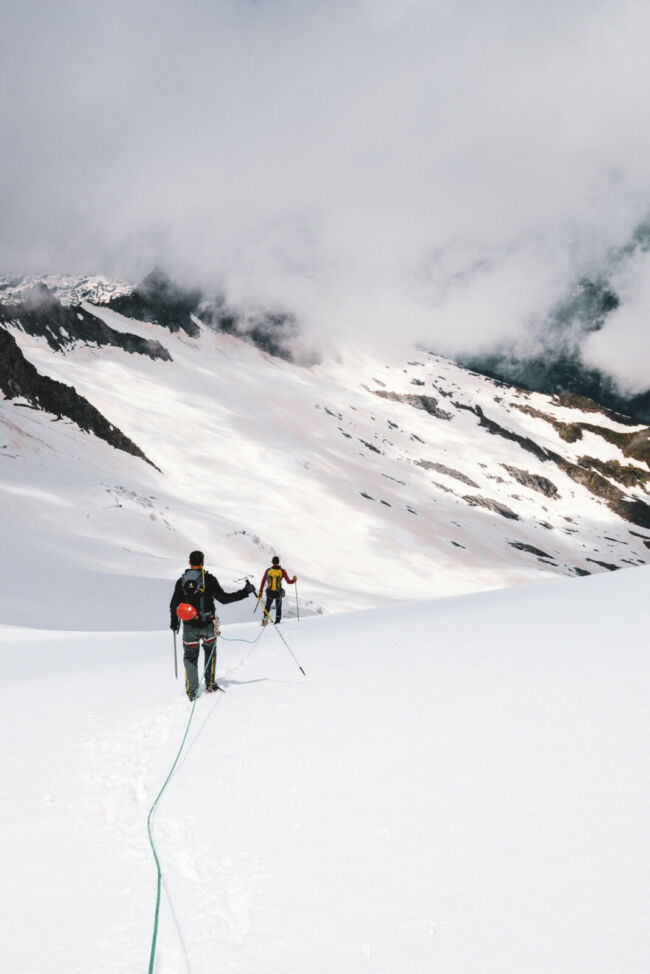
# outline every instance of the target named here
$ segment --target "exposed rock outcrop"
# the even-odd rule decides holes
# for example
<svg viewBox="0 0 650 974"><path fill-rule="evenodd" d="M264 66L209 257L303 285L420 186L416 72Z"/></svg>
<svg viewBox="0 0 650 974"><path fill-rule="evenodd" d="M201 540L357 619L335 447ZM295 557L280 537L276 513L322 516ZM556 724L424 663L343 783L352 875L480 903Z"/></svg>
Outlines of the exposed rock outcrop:
<svg viewBox="0 0 650 974"><path fill-rule="evenodd" d="M623 432L606 427L581 421L575 421L571 423L562 422L547 413L529 406L511 402L511 406L526 414L543 420L553 427L563 440L572 443L582 439L584 431L591 432L619 448L625 456L645 462L650 469L650 429L639 430L632 432ZM605 415L610 413L606 410L600 410ZM621 418L616 416L617 421L621 423Z"/></svg>
<svg viewBox="0 0 650 974"><path fill-rule="evenodd" d="M475 414L479 419L479 425L484 428L490 433L494 435L498 435L504 438L517 443L525 450L533 454L539 459L543 461L551 460L554 456L551 452L540 446L534 441L528 437L523 436L505 428L499 424L485 416L482 408L478 405L472 406L459 402L453 404L459 409L466 410Z"/></svg>
<svg viewBox="0 0 650 974"><path fill-rule="evenodd" d="M561 496L555 484L547 478L540 475L531 474L530 472L507 464L501 464L515 480L522 485L541 493L550 498L557 499Z"/></svg>
<svg viewBox="0 0 650 974"><path fill-rule="evenodd" d="M469 477L461 472L447 466L442 463L424 460L418 460L415 465L427 470L433 470L453 478L465 484L478 489L479 485Z"/></svg>
<svg viewBox="0 0 650 974"><path fill-rule="evenodd" d="M614 480L626 487L644 487L650 480L650 470L645 470L632 464L622 464L615 460L604 461L597 458L582 455L578 460L579 465L586 468L596 470L604 476Z"/></svg>
<svg viewBox="0 0 650 974"><path fill-rule="evenodd" d="M498 514L507 519L515 520L519 520L519 516L506 505L496 500L478 495L467 495L462 498L468 505L481 507Z"/></svg>
<svg viewBox="0 0 650 974"><path fill-rule="evenodd" d="M544 551L524 542L516 541L509 541L508 544L513 547L521 551L532 554L541 559L550 559L553 557Z"/></svg>
<svg viewBox="0 0 650 974"><path fill-rule="evenodd" d="M577 483L581 484L595 496L605 501L614 512L624 519L645 528L650 528L650 506L640 499L627 499L622 491L599 473L567 460L559 454L541 447L531 439L512 432L485 416L480 406L471 407L457 402L457 407L474 413L479 419L480 425L493 434L518 443L523 448L544 462L549 461L553 463ZM611 435L611 440L622 449L636 443L635 449L643 455L648 447L648 438L650 431L645 430L640 433L628 434L607 430L603 427L590 427L585 424L580 424L585 428L602 430Z"/></svg>
<svg viewBox="0 0 650 974"><path fill-rule="evenodd" d="M128 317L157 324L174 332L182 331L192 337L198 337L200 330L199 322L211 329L233 335L254 345L271 355L290 361L298 359L305 364L313 364L319 359L312 350L302 349L296 354L299 327L297 319L292 313L278 310L237 310L229 306L222 297L207 297L199 288L185 288L177 284L161 269L155 269L129 294L116 297L108 303L109 307Z"/></svg>
<svg viewBox="0 0 650 974"><path fill-rule="evenodd" d="M141 459L154 466L139 447L109 421L86 399L78 394L73 387L40 374L32 364L27 361L13 336L0 327L0 389L8 399L23 398L37 408L52 413L59 418L64 416L70 419L82 430L94 434L116 448Z"/></svg>
<svg viewBox="0 0 650 974"><path fill-rule="evenodd" d="M24 301L0 305L0 323L7 325L11 324L32 336L44 338L55 351L62 351L77 344L118 347L130 353L141 354L153 359L170 361L171 357L166 348L158 342L146 339L140 336L115 330L106 324L99 318L78 306L66 307L41 283L32 288L24 297Z"/></svg>
<svg viewBox="0 0 650 974"><path fill-rule="evenodd" d="M372 390L376 396L391 401L405 403L419 409L423 410L438 419L450 420L452 415L438 407L438 401L435 397L413 394L401 394L394 392L388 391L383 390Z"/></svg>
<svg viewBox="0 0 650 974"><path fill-rule="evenodd" d="M172 332L183 331L192 337L198 336L201 330L192 317L197 311L203 295L198 289L185 289L174 283L164 271L155 269L137 285L131 294L119 296L111 300L107 306L127 317L160 325Z"/></svg>
<svg viewBox="0 0 650 974"><path fill-rule="evenodd" d="M299 330L297 319L290 313L258 311L244 315L239 315L227 309L209 311L206 309L201 311L201 318L213 327L250 342L269 354L287 361L295 361L294 349ZM311 353L305 353L304 364L314 364L318 358Z"/></svg>
<svg viewBox="0 0 650 974"><path fill-rule="evenodd" d="M650 429L645 429L631 435L626 444L622 447L622 451L625 456L646 463L650 470Z"/></svg>
<svg viewBox="0 0 650 974"><path fill-rule="evenodd" d="M585 396L574 393L560 393L552 396L553 402L560 406L572 409L577 409L586 413L599 413L605 415L610 419L623 425L635 426L638 425L637 420L629 416L606 407Z"/></svg>

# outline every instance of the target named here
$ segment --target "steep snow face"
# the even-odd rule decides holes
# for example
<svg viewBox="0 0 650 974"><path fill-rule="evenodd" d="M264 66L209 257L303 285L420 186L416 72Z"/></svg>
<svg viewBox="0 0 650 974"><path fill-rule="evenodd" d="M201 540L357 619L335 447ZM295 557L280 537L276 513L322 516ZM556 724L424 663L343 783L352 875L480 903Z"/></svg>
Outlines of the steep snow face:
<svg viewBox="0 0 650 974"><path fill-rule="evenodd" d="M71 384L144 452L159 471L48 415L0 400L0 491L8 526L2 555L7 583L2 611L6 621L71 628L148 628L164 617L170 586L193 547L200 547L226 588L250 572L257 580L276 551L289 571L297 574L304 609L328 611L519 584L555 574L582 574L645 562L649 546L647 432L590 410L497 384L438 357L411 348L377 352L347 348L340 358L307 369L273 358L231 336L201 328L197 337L121 317L117 312L84 305L111 328L161 344L171 360L155 360L114 347L74 345L61 355L43 340L12 328L26 358L43 374ZM41 589L35 604L14 606L26 572ZM143 594L137 609L118 591L132 587Z"/></svg>
<svg viewBox="0 0 650 974"><path fill-rule="evenodd" d="M228 627L224 635L258 643L219 641L217 676L227 692L198 699L183 754L153 816L153 833L164 877L155 971L171 974L302 972L306 974L486 973L644 974L650 965L646 920L650 911L647 756L650 722L646 608L650 569L642 568L446 600L291 622L282 630L308 676L303 677L275 632L252 624ZM178 752L190 711L180 680L174 681L170 633L60 633L3 628L1 638L0 732L5 742L4 771L9 786L0 805L0 829L7 838L3 855L3 958L5 970L33 974L147 971L155 906L156 874L146 831L147 814Z"/></svg>

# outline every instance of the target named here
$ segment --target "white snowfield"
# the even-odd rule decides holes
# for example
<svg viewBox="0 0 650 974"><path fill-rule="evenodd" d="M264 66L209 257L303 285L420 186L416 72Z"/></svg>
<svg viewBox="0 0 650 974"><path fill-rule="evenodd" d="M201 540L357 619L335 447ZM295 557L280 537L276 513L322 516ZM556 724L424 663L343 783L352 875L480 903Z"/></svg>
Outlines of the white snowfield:
<svg viewBox="0 0 650 974"><path fill-rule="evenodd" d="M0 595L0 618L15 624L58 629L154 629L161 625L170 585L192 549L200 547L225 588L237 588L248 573L258 582L273 553L279 553L288 572L298 574L305 612L332 612L496 588L646 562L650 531L623 519L558 466L522 446L522 438L573 463L583 456L635 466L614 441L587 429L576 442L566 442L551 423L587 423L614 434L631 430L602 414L567 408L547 397L500 386L436 356L409 348L368 351L350 347L309 369L274 358L231 336L204 328L196 339L89 305L83 306L115 328L160 342L172 356L170 363L108 347L78 344L62 353L15 327L12 331L29 361L43 374L72 385L142 449L159 470L46 413L0 398L0 495L5 543L0 553L4 582ZM476 409L516 438L506 438L483 427ZM647 483L623 490L629 500L648 501ZM21 599L26 574L41 593L38 599ZM647 465L636 463L640 476L648 476Z"/></svg>
<svg viewBox="0 0 650 974"><path fill-rule="evenodd" d="M291 620L278 631L268 627L255 644L219 640L217 675L227 693L199 698L183 754L153 816L153 832L164 876L155 972L159 974L270 974L431 974L647 974L649 967L650 866L648 756L650 725L647 614L650 568L629 570L368 611ZM2 969L29 974L132 974L148 971L157 878L146 832L146 816L175 759L191 708L174 676L170 632L51 632L4 627L1 631L3 673L0 700L4 752L2 814L3 856ZM254 639L262 632L257 621L224 627L227 638ZM303 677L278 636L281 630L307 674Z"/></svg>

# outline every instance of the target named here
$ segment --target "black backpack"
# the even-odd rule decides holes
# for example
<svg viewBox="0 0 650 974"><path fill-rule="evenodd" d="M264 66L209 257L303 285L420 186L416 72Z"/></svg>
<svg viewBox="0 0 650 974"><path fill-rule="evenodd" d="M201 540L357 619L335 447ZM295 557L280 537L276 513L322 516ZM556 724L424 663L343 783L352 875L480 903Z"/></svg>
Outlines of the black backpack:
<svg viewBox="0 0 650 974"><path fill-rule="evenodd" d="M184 600L195 608L197 612L197 622L203 622L207 621L212 617L206 611L205 605L206 601L205 586L205 575L203 569L189 568L184 573L181 579L181 585L183 592Z"/></svg>

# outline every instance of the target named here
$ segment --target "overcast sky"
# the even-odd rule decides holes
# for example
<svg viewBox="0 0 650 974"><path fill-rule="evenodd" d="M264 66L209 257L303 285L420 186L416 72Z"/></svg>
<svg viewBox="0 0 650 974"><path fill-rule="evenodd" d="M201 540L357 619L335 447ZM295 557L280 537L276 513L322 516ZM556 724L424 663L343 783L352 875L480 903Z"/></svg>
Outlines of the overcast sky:
<svg viewBox="0 0 650 974"><path fill-rule="evenodd" d="M382 335L393 331L433 340L449 352L481 349L500 339L515 338L548 310L577 276L598 266L650 211L650 126L648 120L650 5L646 0L294 0L4 0L0 20L2 164L0 168L0 272L97 272L137 281L158 260L188 281L224 288L231 301L274 303L295 310L316 333ZM627 274L627 319L618 319L611 346L636 345L633 356L621 351L615 368L627 384L639 381L639 345L649 362L650 268L642 259ZM611 350L604 332L590 354L606 361Z"/></svg>

